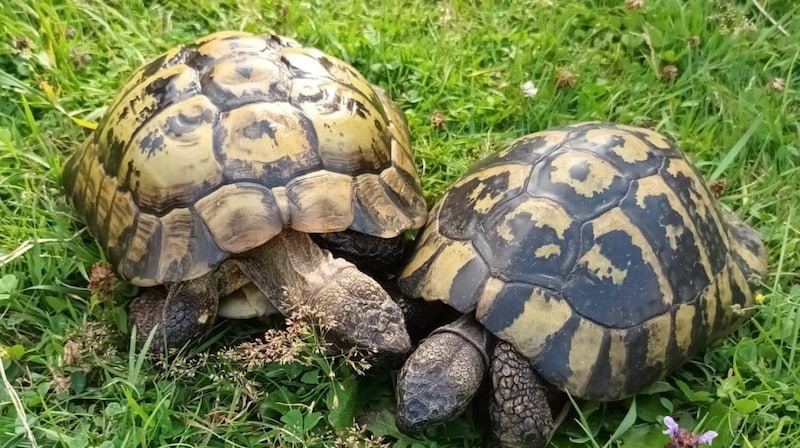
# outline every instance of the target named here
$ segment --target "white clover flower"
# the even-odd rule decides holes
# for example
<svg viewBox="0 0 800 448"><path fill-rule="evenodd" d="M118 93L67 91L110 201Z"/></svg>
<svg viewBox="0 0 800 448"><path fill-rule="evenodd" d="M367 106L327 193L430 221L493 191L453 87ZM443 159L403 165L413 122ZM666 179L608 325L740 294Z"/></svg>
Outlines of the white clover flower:
<svg viewBox="0 0 800 448"><path fill-rule="evenodd" d="M521 90L526 97L535 97L538 93L538 89L534 84L532 81L527 81L520 86Z"/></svg>

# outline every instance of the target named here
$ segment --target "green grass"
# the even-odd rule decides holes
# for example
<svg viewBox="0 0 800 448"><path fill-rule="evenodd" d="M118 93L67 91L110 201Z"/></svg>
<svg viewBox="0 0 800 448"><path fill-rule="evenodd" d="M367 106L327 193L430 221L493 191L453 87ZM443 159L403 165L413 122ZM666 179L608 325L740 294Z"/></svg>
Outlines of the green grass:
<svg viewBox="0 0 800 448"><path fill-rule="evenodd" d="M348 363L319 356L313 333L301 355L309 364L271 365L248 370L237 361L213 353L248 338L256 330L246 323L220 323L208 342L165 367L130 353L125 339L117 350L107 346L124 326L124 301L136 292L130 287L121 288L115 301L103 302L87 291L88 270L104 256L64 202L58 182L62 163L88 132L80 124L98 120L124 78L145 60L170 47L219 29L276 30L344 59L389 91L407 113L427 200L431 203L473 162L507 140L554 125L588 119L608 119L631 124L647 124L677 139L709 180L726 180L722 201L761 232L770 252L769 273L755 317L692 363L634 399L612 404L579 403L581 414L572 413L558 433L554 446L663 447L661 417L672 414L684 427L719 431L714 447L790 447L800 439L800 283L798 279L800 240L800 64L800 6L789 0L759 0L783 29L779 29L748 0L709 1L645 0L643 10L625 8L623 0L457 1L302 1L232 0L193 1L79 0L48 1L6 0L0 10L0 340L7 383L0 391L0 447L49 446L69 447L222 446L331 446L355 418L396 446L439 447L482 446L486 419L471 414L416 438L403 437L394 429L391 373L359 377ZM540 91L534 98L524 97L519 85L531 80ZM559 74L573 73L575 86L558 88ZM32 436L28 436L11 398L17 398ZM661 79L666 65L678 67L674 80ZM435 111L447 117L443 126L430 125Z"/></svg>

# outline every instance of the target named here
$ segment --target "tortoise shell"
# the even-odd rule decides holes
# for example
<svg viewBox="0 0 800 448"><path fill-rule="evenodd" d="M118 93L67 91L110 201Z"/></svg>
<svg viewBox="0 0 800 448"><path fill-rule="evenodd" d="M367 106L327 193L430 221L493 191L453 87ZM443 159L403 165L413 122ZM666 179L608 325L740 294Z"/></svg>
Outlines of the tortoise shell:
<svg viewBox="0 0 800 448"><path fill-rule="evenodd" d="M708 189L673 141L649 130L606 123L582 123L528 135L475 165L434 205L411 260L400 276L399 287L407 296L445 302L462 313L474 312L477 320L496 336L512 344L547 382L578 397L612 401L632 394L678 366L739 322L753 298L746 272L742 270L730 230ZM760 260L748 259L761 272Z"/></svg>
<svg viewBox="0 0 800 448"><path fill-rule="evenodd" d="M351 230L386 239L423 225L428 213L415 168L405 115L376 87L345 62L281 36L222 31L168 51L136 71L113 101L96 130L64 165L63 179L67 195L122 277L142 287L200 277L230 256L263 244L286 227L309 233Z"/></svg>

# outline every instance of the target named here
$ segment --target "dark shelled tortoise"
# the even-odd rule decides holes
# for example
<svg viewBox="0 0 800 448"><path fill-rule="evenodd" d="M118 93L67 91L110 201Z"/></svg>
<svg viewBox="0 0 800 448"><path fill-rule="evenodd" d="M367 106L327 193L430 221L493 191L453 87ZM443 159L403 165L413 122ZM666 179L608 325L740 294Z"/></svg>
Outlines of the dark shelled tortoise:
<svg viewBox="0 0 800 448"><path fill-rule="evenodd" d="M628 397L679 367L713 341L733 331L753 304L754 289L766 272L766 251L757 232L718 207L701 178L673 141L649 130L607 123L583 123L530 134L477 164L455 184L433 208L410 261L397 282L405 296L446 303L464 315L433 332L410 356L400 373L397 387L398 427L410 432L450 419L464 410L488 371L489 405L494 444L504 447L544 447L554 426L545 392L565 391L577 398L610 401Z"/></svg>
<svg viewBox="0 0 800 448"><path fill-rule="evenodd" d="M121 277L138 286L166 285L161 294L152 289L130 303L130 314L141 344L156 323L167 347L178 347L208 330L217 315L230 318L247 318L274 312L285 313L301 303L330 315L337 324L329 333L336 341L385 354L404 355L411 347L400 308L376 282L343 258L336 258L316 243L370 266L392 265L402 253L403 232L423 226L428 214L416 173L405 116L388 97L347 63L285 37L223 31L170 50L136 71L110 106L98 128L64 166L63 177L67 195Z"/></svg>

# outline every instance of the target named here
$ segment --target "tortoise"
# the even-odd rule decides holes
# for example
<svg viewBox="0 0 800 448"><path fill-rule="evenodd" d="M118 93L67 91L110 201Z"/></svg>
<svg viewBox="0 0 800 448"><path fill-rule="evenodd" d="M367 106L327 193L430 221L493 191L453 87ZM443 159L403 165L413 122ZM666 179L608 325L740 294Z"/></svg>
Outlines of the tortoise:
<svg viewBox="0 0 800 448"><path fill-rule="evenodd" d="M69 200L101 246L118 275L136 286L151 287L129 304L129 325L137 327L139 346L157 324L163 348L180 347L206 333L217 317L246 318L289 310L303 303L329 315L337 325L328 334L346 347L359 347L375 353L402 356L412 349L401 310L380 285L343 257L359 258L361 265L387 266L401 259L405 231L421 228L428 215L415 167L405 115L380 87L371 85L355 68L341 60L281 35L219 31L168 51L138 69L119 92L96 129L63 167L63 183Z"/></svg>
<svg viewBox="0 0 800 448"><path fill-rule="evenodd" d="M399 273L398 287L407 297L444 302L458 312L458 319L433 331L408 358L399 373L396 389L398 428L415 432L461 414L486 378L493 443L503 447L545 447L555 425L547 398L553 394L600 401L614 401L629 397L681 366L713 341L731 332L749 314L755 290L766 271L766 252L758 233L732 214L721 209L694 168L673 140L647 129L606 122L592 122L552 128L516 139L502 150L478 162L447 191L431 210L407 266Z"/></svg>

